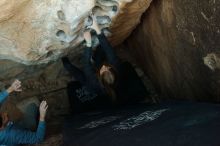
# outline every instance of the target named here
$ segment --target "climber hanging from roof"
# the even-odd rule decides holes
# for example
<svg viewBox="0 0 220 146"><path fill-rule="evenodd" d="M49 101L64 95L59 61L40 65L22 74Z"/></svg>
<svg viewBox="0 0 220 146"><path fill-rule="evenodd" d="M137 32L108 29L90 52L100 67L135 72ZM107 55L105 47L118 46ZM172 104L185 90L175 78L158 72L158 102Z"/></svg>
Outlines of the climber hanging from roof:
<svg viewBox="0 0 220 146"><path fill-rule="evenodd" d="M83 60L84 66L82 71L70 63L67 57L62 58L63 63L65 68L73 75L76 80L80 82L80 84L84 86L80 89L75 90L69 89L68 92L70 96L78 96L79 99L77 103L76 99L74 104L78 104L83 103L87 109L96 107L101 106L105 106L115 100L115 94L113 89L115 85L117 76L118 59L113 51L113 50L104 35L101 31L97 23L95 18L93 17L91 28L96 31L98 39L99 39L101 47L97 48L93 56L92 47L92 39L91 35L90 30L84 31L84 37L86 42L86 46L84 52ZM106 55L107 60L104 63L103 56ZM92 55L93 57L93 61L91 61Z"/></svg>
<svg viewBox="0 0 220 146"><path fill-rule="evenodd" d="M111 106L119 103L119 100L124 100L121 102L126 102L127 94L129 89L127 87L125 79L123 76L125 76L121 69L121 64L112 47L98 25L95 17L92 14L92 22L90 28L96 32L100 45L93 53L92 44L92 39L90 29L84 32L84 38L86 42L86 46L84 50L83 63L83 71L71 64L71 63L67 57L63 57L62 59L64 67L73 75L76 80L75 82L71 82L68 86L68 94L70 98L70 102L72 106L72 109L76 111L79 110L79 111L109 106ZM116 98L120 97L121 99Z"/></svg>

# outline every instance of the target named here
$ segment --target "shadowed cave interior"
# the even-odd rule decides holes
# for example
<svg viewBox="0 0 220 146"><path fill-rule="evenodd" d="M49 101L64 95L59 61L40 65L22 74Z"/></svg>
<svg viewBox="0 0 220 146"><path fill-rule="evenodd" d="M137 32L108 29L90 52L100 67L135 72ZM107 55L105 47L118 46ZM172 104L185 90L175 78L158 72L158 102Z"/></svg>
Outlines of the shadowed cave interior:
<svg viewBox="0 0 220 146"><path fill-rule="evenodd" d="M75 145L79 146L108 145L144 145L154 146L158 145L171 146L195 145L210 146L219 146L220 142L217 136L220 134L220 72L220 53L219 49L220 29L218 15L220 11L220 1L210 0L104 0L87 0L83 1L77 0L72 1L60 0L44 2L35 0L21 0L15 4L15 0L9 0L0 3L3 12L0 16L0 90L5 90L16 78L22 82L22 92L12 93L1 106L1 111L7 111L11 121L17 121L23 116L20 110L27 100L37 99L46 100L49 106L47 114L47 127L45 141L40 145L44 146ZM127 99L116 97L123 102L113 108L101 109L72 114L70 102L67 91L69 83L75 81L74 77L64 68L61 58L67 55L73 65L83 68L82 56L85 44L82 34L85 27L91 23L88 17L92 11L98 23L112 45L117 55L124 64L123 73L126 87L130 87L126 91ZM92 42L95 49L99 42L93 33ZM76 105L77 108L86 108L80 105ZM128 102L123 103L126 99Z"/></svg>

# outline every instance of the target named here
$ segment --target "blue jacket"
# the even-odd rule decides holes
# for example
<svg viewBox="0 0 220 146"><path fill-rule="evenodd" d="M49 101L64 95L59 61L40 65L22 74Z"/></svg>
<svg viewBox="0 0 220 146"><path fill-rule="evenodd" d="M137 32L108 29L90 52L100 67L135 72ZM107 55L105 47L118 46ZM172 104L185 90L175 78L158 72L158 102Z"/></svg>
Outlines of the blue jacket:
<svg viewBox="0 0 220 146"><path fill-rule="evenodd" d="M32 132L28 130L22 129L18 127L16 127L12 122L8 122L10 123L2 130L0 130L0 145L10 145L27 144L34 144L42 142L44 138L45 134L45 129L46 127L45 122L39 122L38 127L36 132ZM0 93L0 103L1 103L5 100L8 95L7 91L4 91Z"/></svg>
<svg viewBox="0 0 220 146"><path fill-rule="evenodd" d="M8 95L8 92L6 91L2 91L4 92L0 92L0 104L2 104L4 100L5 100Z"/></svg>

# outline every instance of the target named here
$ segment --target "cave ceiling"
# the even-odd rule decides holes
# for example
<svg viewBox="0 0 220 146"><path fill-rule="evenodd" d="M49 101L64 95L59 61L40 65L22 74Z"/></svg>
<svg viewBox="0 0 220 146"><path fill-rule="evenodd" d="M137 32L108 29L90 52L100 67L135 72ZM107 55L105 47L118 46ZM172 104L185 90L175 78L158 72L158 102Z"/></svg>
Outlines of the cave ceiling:
<svg viewBox="0 0 220 146"><path fill-rule="evenodd" d="M113 45L117 45L127 38L140 21L140 18L142 14L149 6L152 0L48 0L44 1L34 0L1 0L0 3L1 12L0 17L0 59L6 59L27 65L31 65L47 63L56 60L71 51L73 52L79 48L83 41L82 33L85 27L89 24L88 17L92 12L96 17L101 27L109 38Z"/></svg>

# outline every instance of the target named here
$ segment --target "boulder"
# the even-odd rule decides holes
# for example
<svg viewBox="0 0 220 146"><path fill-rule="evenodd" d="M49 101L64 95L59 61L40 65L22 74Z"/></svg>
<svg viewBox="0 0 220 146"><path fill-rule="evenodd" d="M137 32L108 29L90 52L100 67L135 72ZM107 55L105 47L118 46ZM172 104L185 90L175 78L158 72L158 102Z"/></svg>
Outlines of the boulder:
<svg viewBox="0 0 220 146"><path fill-rule="evenodd" d="M107 34L109 32L107 28L111 26L113 29L113 34L116 31L122 35L114 35L112 40L117 40L115 44L123 41L139 22L141 14L147 9L152 0L93 0L49 0L45 1L33 0L2 0L0 3L1 12L0 17L0 59L7 59L24 64L29 65L47 63L56 60L65 54L71 51L76 52L76 50L83 41L82 33L87 26L91 24L91 20L86 18L92 13L97 17L98 22ZM124 23L127 25L120 25Z"/></svg>

